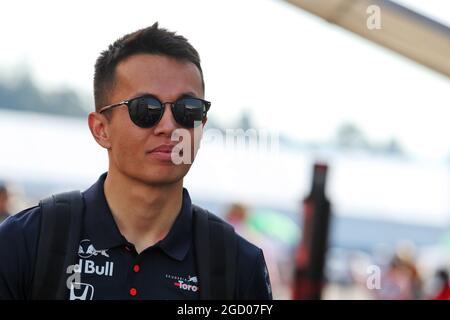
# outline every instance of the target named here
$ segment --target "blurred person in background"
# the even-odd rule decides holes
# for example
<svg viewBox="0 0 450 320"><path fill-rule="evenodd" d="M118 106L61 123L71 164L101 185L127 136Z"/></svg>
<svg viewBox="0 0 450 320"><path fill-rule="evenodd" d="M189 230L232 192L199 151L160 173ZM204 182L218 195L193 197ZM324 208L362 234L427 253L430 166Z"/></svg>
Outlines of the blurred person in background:
<svg viewBox="0 0 450 320"><path fill-rule="evenodd" d="M402 241L397 244L397 255L404 270L408 275L409 280L411 288L411 299L418 300L424 298L423 293L423 284L418 269L416 265L416 248L414 243L410 241Z"/></svg>
<svg viewBox="0 0 450 320"><path fill-rule="evenodd" d="M0 182L0 223L4 220L10 215L8 210L9 202L9 196L6 184Z"/></svg>
<svg viewBox="0 0 450 320"><path fill-rule="evenodd" d="M375 291L376 298L382 300L411 300L413 296L412 293L412 286L410 280L409 275L407 271L403 266L401 260L396 256L394 256L391 261L389 265L383 274L381 280L381 288Z"/></svg>
<svg viewBox="0 0 450 320"><path fill-rule="evenodd" d="M243 204L237 203L232 203L225 215L225 219L234 227L237 233L245 233L249 232L247 222L248 212L247 214L247 209Z"/></svg>
<svg viewBox="0 0 450 320"><path fill-rule="evenodd" d="M422 298L421 285L421 280L414 263L410 260L405 260L397 254L395 254L387 268L384 272L381 279L381 288L374 291L377 299L386 300L416 300Z"/></svg>
<svg viewBox="0 0 450 320"><path fill-rule="evenodd" d="M437 300L450 300L450 292L449 275L447 270L445 269L439 269L436 273L435 277L436 279L436 288L437 286L436 294L430 299Z"/></svg>

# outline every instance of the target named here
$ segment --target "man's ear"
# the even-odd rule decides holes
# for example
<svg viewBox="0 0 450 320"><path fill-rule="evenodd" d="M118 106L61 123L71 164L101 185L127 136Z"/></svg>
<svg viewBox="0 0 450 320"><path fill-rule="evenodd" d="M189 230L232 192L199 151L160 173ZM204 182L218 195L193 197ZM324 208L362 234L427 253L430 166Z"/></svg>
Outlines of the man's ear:
<svg viewBox="0 0 450 320"><path fill-rule="evenodd" d="M99 113L95 112L91 112L88 116L88 122L89 128L94 138L101 147L108 149L111 147L110 134L109 135L110 126L107 118L103 115Z"/></svg>
<svg viewBox="0 0 450 320"><path fill-rule="evenodd" d="M206 123L208 118L207 117L206 115L202 120L202 126L204 127Z"/></svg>

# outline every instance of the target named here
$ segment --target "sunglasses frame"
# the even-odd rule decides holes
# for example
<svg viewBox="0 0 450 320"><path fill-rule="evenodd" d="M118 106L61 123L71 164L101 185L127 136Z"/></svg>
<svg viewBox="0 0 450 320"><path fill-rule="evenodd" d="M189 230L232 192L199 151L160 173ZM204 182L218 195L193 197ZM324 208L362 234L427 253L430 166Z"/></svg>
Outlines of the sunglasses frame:
<svg viewBox="0 0 450 320"><path fill-rule="evenodd" d="M202 118L204 118L209 110L211 105L211 102L205 100L200 98L194 97L189 95L185 95L173 102L162 102L155 96L151 94L144 94L136 97L120 101L120 102L105 106L101 108L98 112L100 114L108 110L124 105L126 105L128 110L129 116L130 114L130 106L133 101L137 99L146 98L150 98L154 99L160 103L162 108L161 118L151 127L155 126L161 119L165 111L165 105L169 103L174 114L174 107L177 102L183 99L192 99L201 101L204 105L204 109L202 112ZM176 122L184 127L187 127L177 121L175 115L173 115ZM130 118L134 124L134 122L130 116Z"/></svg>

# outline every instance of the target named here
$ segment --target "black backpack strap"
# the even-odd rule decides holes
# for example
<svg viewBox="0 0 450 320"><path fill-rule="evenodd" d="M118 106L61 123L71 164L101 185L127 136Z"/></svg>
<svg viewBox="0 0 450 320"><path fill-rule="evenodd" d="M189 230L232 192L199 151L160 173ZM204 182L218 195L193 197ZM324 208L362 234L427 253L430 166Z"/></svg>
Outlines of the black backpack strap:
<svg viewBox="0 0 450 320"><path fill-rule="evenodd" d="M202 299L217 300L215 299L228 300L234 299L235 295L236 268L237 252L237 237L233 227L221 219L209 212L197 206L193 205L194 221L194 242L196 254L196 259L199 276L200 288L200 298Z"/></svg>
<svg viewBox="0 0 450 320"><path fill-rule="evenodd" d="M31 298L42 300L56 299L58 300L67 299L68 293L68 289L66 283L68 276L67 272L67 267L74 264L78 250L82 224L82 215L84 207L83 199L79 190L55 195L40 201L41 214L41 223L34 275L32 285Z"/></svg>
<svg viewBox="0 0 450 320"><path fill-rule="evenodd" d="M210 255L209 236L208 213L199 207L193 205L194 236L195 258L197 266L199 279L200 288L199 292L200 296L200 299L204 300L210 298L210 286L211 282L210 275Z"/></svg>

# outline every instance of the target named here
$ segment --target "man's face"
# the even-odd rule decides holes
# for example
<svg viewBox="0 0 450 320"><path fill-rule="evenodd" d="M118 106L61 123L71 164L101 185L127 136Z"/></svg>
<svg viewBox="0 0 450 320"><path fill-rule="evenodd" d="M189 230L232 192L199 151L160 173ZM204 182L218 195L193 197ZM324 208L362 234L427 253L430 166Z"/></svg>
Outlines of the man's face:
<svg viewBox="0 0 450 320"><path fill-rule="evenodd" d="M117 170L127 176L144 182L148 184L170 184L181 180L189 170L190 164L175 165L171 160L164 159L164 155L151 152L154 148L164 144L173 145L179 142L170 140L173 130L183 128L175 121L169 104L167 104L163 115L159 123L150 128L141 128L135 125L131 120L126 106L117 107L112 110L110 122L106 123L109 137L109 152L110 170ZM154 95L162 102L173 102L187 94L199 98L203 98L202 80L200 72L193 63L174 59L166 56L146 54L137 54L129 57L117 65L115 77L115 84L109 95L109 102L114 103L148 93ZM193 133L194 129L189 129L191 137L191 148L194 144Z"/></svg>

